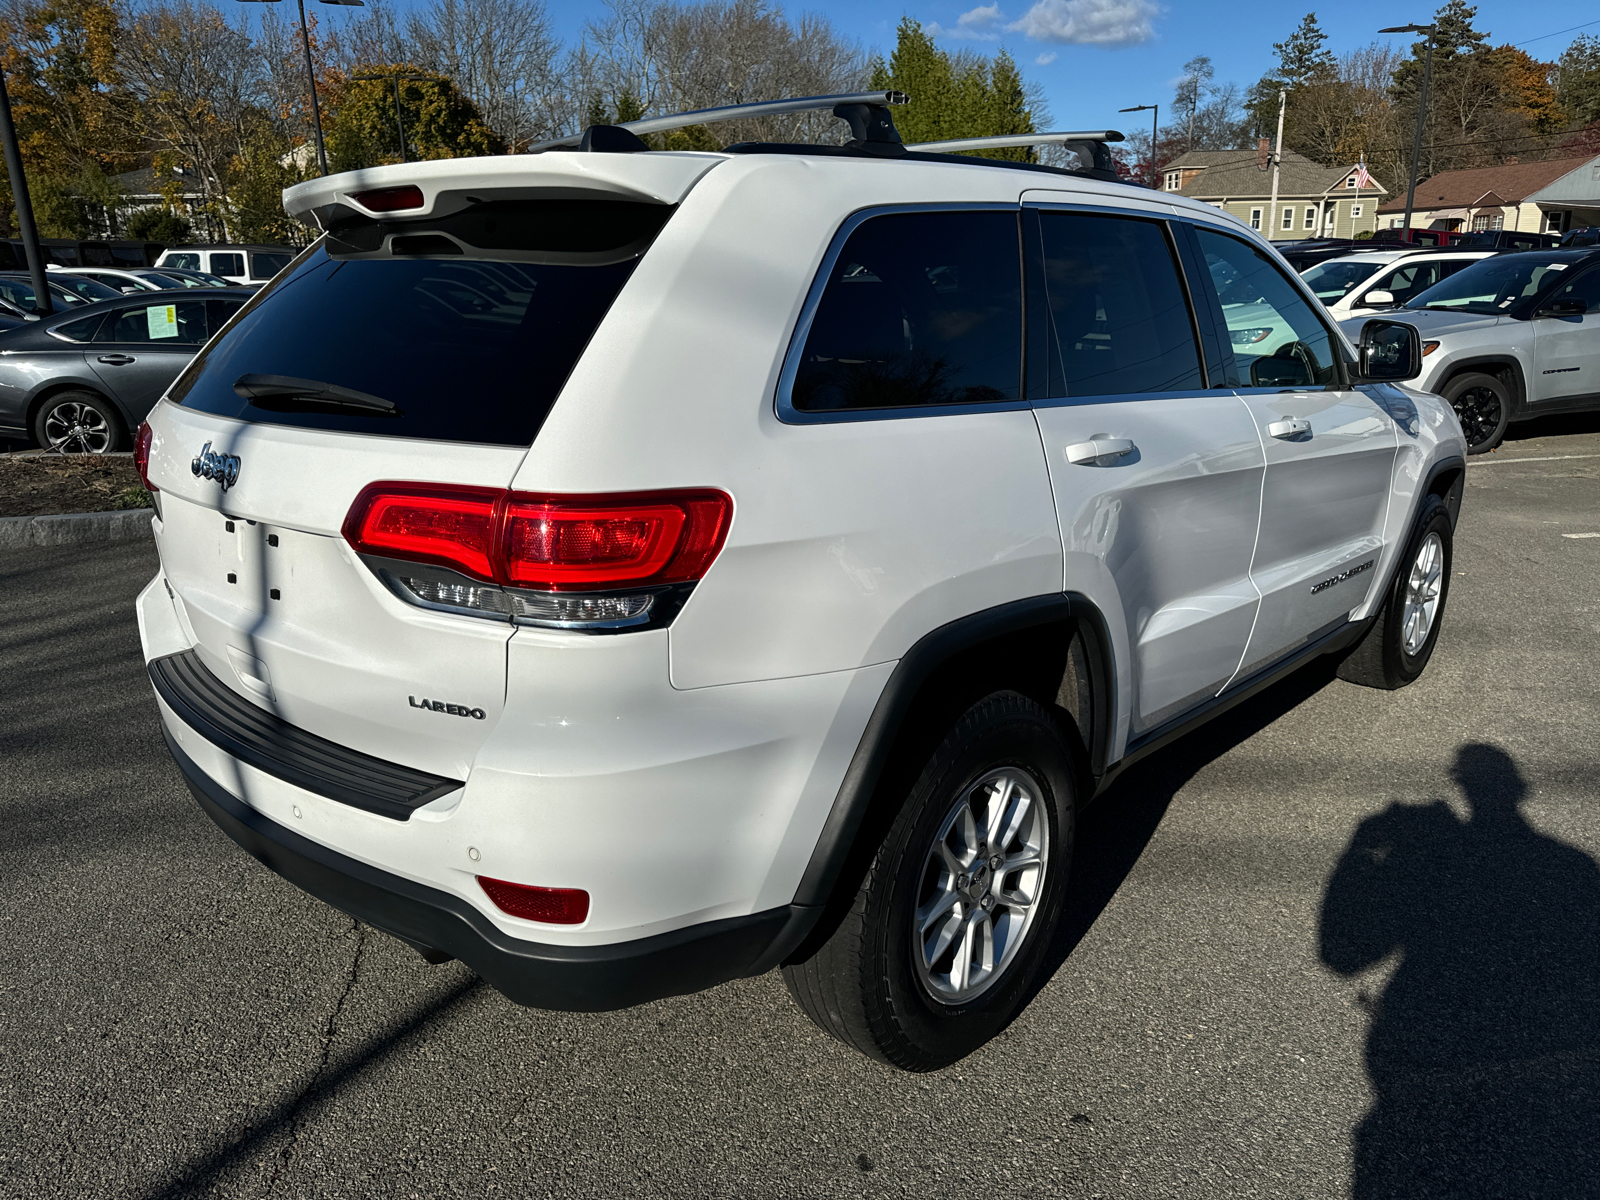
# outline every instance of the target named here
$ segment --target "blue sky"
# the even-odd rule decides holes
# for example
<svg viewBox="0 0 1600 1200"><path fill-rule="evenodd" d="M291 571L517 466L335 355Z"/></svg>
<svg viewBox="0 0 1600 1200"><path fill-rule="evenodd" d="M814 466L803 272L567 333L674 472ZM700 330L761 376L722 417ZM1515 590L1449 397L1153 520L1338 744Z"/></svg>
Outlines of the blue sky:
<svg viewBox="0 0 1600 1200"><path fill-rule="evenodd" d="M805 9L825 14L837 28L871 48L889 51L902 13L939 28L945 48L972 47L988 54L1003 45L1017 58L1027 78L1042 83L1058 128L1133 128L1149 114L1118 115L1117 109L1141 103L1169 103L1183 63L1198 54L1211 56L1218 82L1254 83L1273 61L1271 45L1286 38L1313 4L1251 0L1180 0L1164 4L1148 0L949 0L814 0L783 5L792 16ZM1600 12L1587 5L1486 0L1478 5L1477 27L1489 33L1496 44L1530 42L1523 48L1538 58L1555 58L1576 33L1541 38L1589 20L1588 32L1600 34ZM1379 27L1429 20L1438 0L1346 0L1337 6L1314 8L1335 54L1380 39ZM547 0L559 34L571 44L580 37L586 20L604 14L603 0Z"/></svg>

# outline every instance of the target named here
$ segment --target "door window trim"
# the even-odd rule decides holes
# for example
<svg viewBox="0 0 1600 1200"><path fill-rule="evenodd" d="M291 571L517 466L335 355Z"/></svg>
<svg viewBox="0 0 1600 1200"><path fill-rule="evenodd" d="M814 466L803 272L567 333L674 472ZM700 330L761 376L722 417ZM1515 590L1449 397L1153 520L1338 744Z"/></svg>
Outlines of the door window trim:
<svg viewBox="0 0 1600 1200"><path fill-rule="evenodd" d="M774 413L782 424L804 425L962 415L991 412L1028 411L1031 407L1026 397L1026 342L1027 316L1020 220L1017 245L1018 285L1022 295L1019 337L1019 381L1022 395L1017 399L975 404L917 405L878 408L808 411L793 407L792 390L814 320L840 254L856 229L874 217L894 214L998 211L1021 214L1019 203L987 201L882 205L860 209L847 216L833 236L815 272L786 349L774 399Z"/></svg>

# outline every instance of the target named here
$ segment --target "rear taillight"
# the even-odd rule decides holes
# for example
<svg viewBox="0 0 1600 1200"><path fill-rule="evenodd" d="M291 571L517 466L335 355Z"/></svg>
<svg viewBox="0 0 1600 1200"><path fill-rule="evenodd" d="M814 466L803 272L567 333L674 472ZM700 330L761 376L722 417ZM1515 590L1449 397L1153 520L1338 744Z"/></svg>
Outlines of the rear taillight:
<svg viewBox="0 0 1600 1200"><path fill-rule="evenodd" d="M582 889L551 888L520 884L479 876L478 880L484 891L498 908L514 917L551 924L580 924L587 918L590 905L590 895Z"/></svg>
<svg viewBox="0 0 1600 1200"><path fill-rule="evenodd" d="M407 599L428 605L564 628L609 628L646 623L662 591L695 582L707 572L727 536L733 501L723 492L703 490L584 496L534 494L439 485L384 482L370 485L358 496L344 524L344 536L360 554L392 561L377 566ZM418 563L447 568L453 575L406 572L398 563Z"/></svg>
<svg viewBox="0 0 1600 1200"><path fill-rule="evenodd" d="M424 197L421 189L413 184L351 193L350 197L372 212L392 212L421 208L424 204Z"/></svg>
<svg viewBox="0 0 1600 1200"><path fill-rule="evenodd" d="M153 494L160 490L151 483L149 476L149 460L153 437L153 431L147 421L141 423L136 432L133 454L133 464L144 488Z"/></svg>

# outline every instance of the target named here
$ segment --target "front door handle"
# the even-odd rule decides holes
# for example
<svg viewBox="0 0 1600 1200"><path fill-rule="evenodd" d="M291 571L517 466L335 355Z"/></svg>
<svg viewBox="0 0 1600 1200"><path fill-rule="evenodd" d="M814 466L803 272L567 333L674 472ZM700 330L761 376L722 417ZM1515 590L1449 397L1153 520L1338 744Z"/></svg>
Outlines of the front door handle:
<svg viewBox="0 0 1600 1200"><path fill-rule="evenodd" d="M1130 439L1097 438L1092 440L1067 446L1065 452L1069 463L1084 465L1110 465L1119 459L1133 452L1136 447Z"/></svg>
<svg viewBox="0 0 1600 1200"><path fill-rule="evenodd" d="M1311 423L1306 419L1288 418L1269 424L1268 429L1270 436L1281 439L1288 439L1311 434Z"/></svg>
<svg viewBox="0 0 1600 1200"><path fill-rule="evenodd" d="M99 356L97 361L104 364L120 366L125 365L130 365L136 362L135 358L131 356L123 354L108 354Z"/></svg>

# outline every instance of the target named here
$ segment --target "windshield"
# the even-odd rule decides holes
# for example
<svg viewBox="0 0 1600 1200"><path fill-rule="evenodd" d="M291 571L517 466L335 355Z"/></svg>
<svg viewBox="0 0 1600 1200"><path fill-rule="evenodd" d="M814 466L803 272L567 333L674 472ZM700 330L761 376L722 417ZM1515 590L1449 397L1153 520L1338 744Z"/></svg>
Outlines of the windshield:
<svg viewBox="0 0 1600 1200"><path fill-rule="evenodd" d="M1553 279L1553 274L1567 269L1569 261L1528 252L1484 259L1462 270L1416 296L1404 306L1409 309L1453 311L1501 315L1520 300L1534 295Z"/></svg>
<svg viewBox="0 0 1600 1200"><path fill-rule="evenodd" d="M1302 273L1302 278L1324 304L1335 302L1378 271L1383 264L1342 260L1331 260L1312 267Z"/></svg>
<svg viewBox="0 0 1600 1200"><path fill-rule="evenodd" d="M70 290L54 280L48 281L53 305L65 308L121 296L119 292L87 279L76 279ZM31 282L23 277L0 277L0 299L25 312L37 312L36 296Z"/></svg>
<svg viewBox="0 0 1600 1200"><path fill-rule="evenodd" d="M138 277L160 289L172 289L199 285L193 284L186 284L172 277L153 271L141 271L136 273Z"/></svg>
<svg viewBox="0 0 1600 1200"><path fill-rule="evenodd" d="M338 231L348 242L326 239L265 290L174 384L169 398L189 408L255 422L393 436L529 446L575 364L671 208L620 202L537 201L478 206L431 226L364 224ZM382 245L392 227L404 249L453 257L414 257L358 247ZM468 256L450 236L473 247Z"/></svg>

